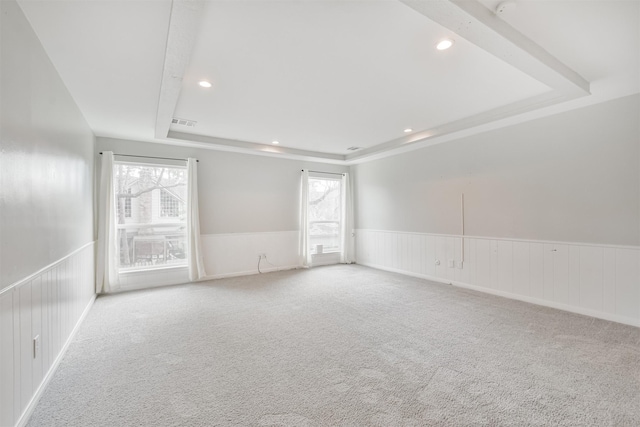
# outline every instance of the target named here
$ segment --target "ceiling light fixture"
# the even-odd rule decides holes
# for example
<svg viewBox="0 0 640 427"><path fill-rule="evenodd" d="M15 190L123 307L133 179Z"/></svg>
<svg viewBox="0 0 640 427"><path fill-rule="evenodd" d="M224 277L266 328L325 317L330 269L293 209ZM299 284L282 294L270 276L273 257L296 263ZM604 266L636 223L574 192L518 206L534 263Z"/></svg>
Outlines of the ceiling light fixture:
<svg viewBox="0 0 640 427"><path fill-rule="evenodd" d="M450 39L443 39L437 43L436 48L436 49L441 50L445 50L450 48L454 43L454 41Z"/></svg>
<svg viewBox="0 0 640 427"><path fill-rule="evenodd" d="M413 131L413 129L411 128L406 128L405 130L404 128L404 133L409 133Z"/></svg>
<svg viewBox="0 0 640 427"><path fill-rule="evenodd" d="M198 83L201 87L206 88L211 88L212 86L213 85L209 82L205 80L203 80Z"/></svg>
<svg viewBox="0 0 640 427"><path fill-rule="evenodd" d="M279 141L275 140L271 142L273 143L271 144L277 144L275 145L279 144Z"/></svg>

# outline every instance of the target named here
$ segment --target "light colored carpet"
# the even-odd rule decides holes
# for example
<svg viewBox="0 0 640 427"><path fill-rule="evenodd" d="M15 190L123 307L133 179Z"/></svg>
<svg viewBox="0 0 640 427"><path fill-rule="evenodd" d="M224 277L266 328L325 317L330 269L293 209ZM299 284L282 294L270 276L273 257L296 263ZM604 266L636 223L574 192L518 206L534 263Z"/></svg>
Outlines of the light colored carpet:
<svg viewBox="0 0 640 427"><path fill-rule="evenodd" d="M549 425L640 426L640 329L357 266L342 265L237 278L107 296L98 298L31 418L29 426L315 426Z"/></svg>

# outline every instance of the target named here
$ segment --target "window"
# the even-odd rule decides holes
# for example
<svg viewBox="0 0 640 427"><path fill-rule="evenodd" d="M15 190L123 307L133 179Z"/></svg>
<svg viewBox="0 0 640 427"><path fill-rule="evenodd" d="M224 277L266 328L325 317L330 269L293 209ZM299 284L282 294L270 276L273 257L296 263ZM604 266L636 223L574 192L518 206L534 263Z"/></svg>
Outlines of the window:
<svg viewBox="0 0 640 427"><path fill-rule="evenodd" d="M341 228L341 179L317 177L309 177L309 184L308 212L309 224L309 239L310 253L315 254L333 252L340 252L342 249Z"/></svg>
<svg viewBox="0 0 640 427"><path fill-rule="evenodd" d="M184 207L184 202L180 200L178 196L171 193L166 190L161 190L160 197L160 217L179 217L181 206Z"/></svg>
<svg viewBox="0 0 640 427"><path fill-rule="evenodd" d="M127 195L124 199L124 214L125 218L131 218L132 211L131 204L131 189L130 187L127 191L128 197Z"/></svg>
<svg viewBox="0 0 640 427"><path fill-rule="evenodd" d="M161 267L186 265L186 204L187 178L186 169L175 166L151 164L140 164L125 162L114 162L114 180L117 205L116 225L118 231L119 267L120 271L157 268Z"/></svg>

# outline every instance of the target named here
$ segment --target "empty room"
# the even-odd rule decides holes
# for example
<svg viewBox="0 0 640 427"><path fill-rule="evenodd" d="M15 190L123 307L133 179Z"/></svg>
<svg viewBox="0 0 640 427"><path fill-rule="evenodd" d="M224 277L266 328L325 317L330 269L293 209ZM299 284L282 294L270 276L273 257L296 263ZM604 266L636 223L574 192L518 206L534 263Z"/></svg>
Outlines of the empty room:
<svg viewBox="0 0 640 427"><path fill-rule="evenodd" d="M0 0L0 427L103 426L640 426L640 0Z"/></svg>

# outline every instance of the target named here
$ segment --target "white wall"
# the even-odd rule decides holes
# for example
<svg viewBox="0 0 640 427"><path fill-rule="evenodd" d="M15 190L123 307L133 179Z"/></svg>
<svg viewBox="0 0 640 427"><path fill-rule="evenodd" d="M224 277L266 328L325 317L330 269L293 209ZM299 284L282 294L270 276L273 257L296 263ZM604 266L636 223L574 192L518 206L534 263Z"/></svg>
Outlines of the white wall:
<svg viewBox="0 0 640 427"><path fill-rule="evenodd" d="M636 95L564 113L355 166L356 220L358 228L448 234L460 234L460 194L465 193L465 230L467 235L627 245L640 245L640 95Z"/></svg>
<svg viewBox="0 0 640 427"><path fill-rule="evenodd" d="M80 318L94 298L93 243L93 178L94 136L51 63L18 5L12 0L2 0L0 4L1 57L0 98L0 415L0 426L10 426L22 420L53 369ZM39 350L33 354L33 339L39 335Z"/></svg>
<svg viewBox="0 0 640 427"><path fill-rule="evenodd" d="M640 95L635 95L581 109L354 166L357 232L357 262L363 264L451 283L501 295L640 326L640 114ZM463 192L465 200L465 247L462 251L460 197Z"/></svg>
<svg viewBox="0 0 640 427"><path fill-rule="evenodd" d="M0 110L1 130L0 142L2 151L0 174L1 183L0 212L0 289L4 289L13 283L63 257L85 244L93 240L93 168L94 136L57 73L19 7L14 1L2 1L2 39L1 43L2 77Z"/></svg>
<svg viewBox="0 0 640 427"><path fill-rule="evenodd" d="M261 262L261 272L297 267L299 216L300 174L302 169L308 169L332 172L348 172L348 167L295 160L158 144L98 137L97 142L97 151L112 151L118 154L143 155L176 158L194 157L199 159L198 168L199 199L202 240L207 274L212 277L219 277L257 273L258 253L266 253L268 262ZM136 286L137 277L130 280L125 286Z"/></svg>

